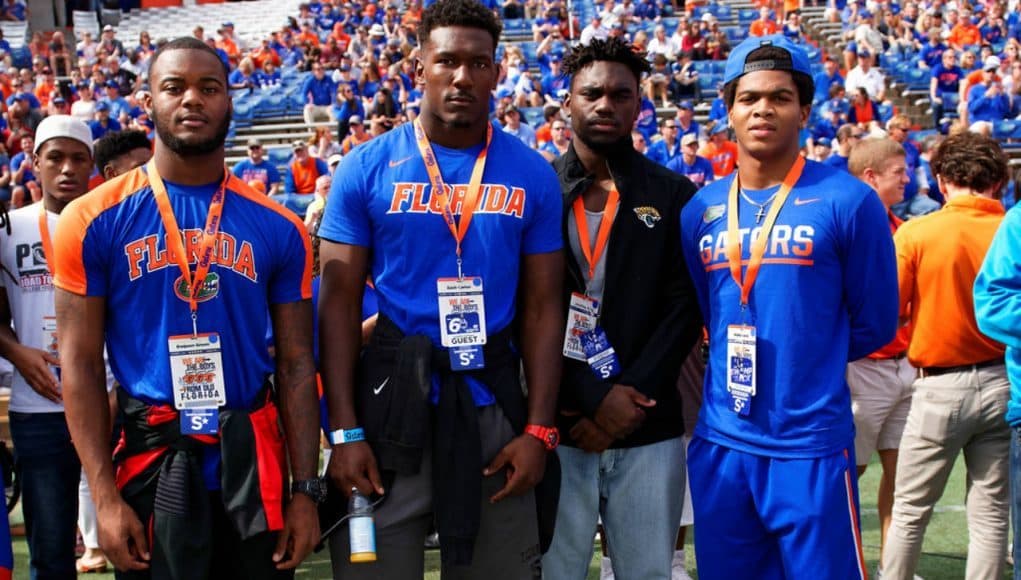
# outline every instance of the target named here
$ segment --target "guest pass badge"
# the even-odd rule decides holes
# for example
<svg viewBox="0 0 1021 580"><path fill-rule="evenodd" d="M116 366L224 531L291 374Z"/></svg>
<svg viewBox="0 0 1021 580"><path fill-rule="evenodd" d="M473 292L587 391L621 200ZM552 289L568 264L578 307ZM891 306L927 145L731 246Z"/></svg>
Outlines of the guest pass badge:
<svg viewBox="0 0 1021 580"><path fill-rule="evenodd" d="M597 300L577 292L572 294L570 302L564 340L563 355L569 358L587 363L587 357L581 341L582 336L596 327L599 305Z"/></svg>
<svg viewBox="0 0 1021 580"><path fill-rule="evenodd" d="M750 412L751 402L756 393L756 330L754 326L742 325L729 325L727 331L727 389L730 394L732 403L732 410L742 416L747 416Z"/></svg>
<svg viewBox="0 0 1021 580"><path fill-rule="evenodd" d="M218 333L201 333L203 334L174 336L169 338L170 366L174 391L174 404L177 409L183 411L187 409L214 409L226 403L220 340Z"/></svg>
<svg viewBox="0 0 1021 580"><path fill-rule="evenodd" d="M59 358L59 354L57 338L57 325L55 316L44 316L42 324L44 350L53 357ZM59 365L52 365L52 369L58 381L61 380L61 369Z"/></svg>
<svg viewBox="0 0 1021 580"><path fill-rule="evenodd" d="M452 370L461 371L478 369L484 367L483 347L487 340L483 285L481 277L465 277L463 278L442 278L437 281L441 344L449 349Z"/></svg>
<svg viewBox="0 0 1021 580"><path fill-rule="evenodd" d="M586 360L593 371L599 378L605 380L621 374L621 364L602 327L596 326L591 330L581 335L581 343L586 356Z"/></svg>

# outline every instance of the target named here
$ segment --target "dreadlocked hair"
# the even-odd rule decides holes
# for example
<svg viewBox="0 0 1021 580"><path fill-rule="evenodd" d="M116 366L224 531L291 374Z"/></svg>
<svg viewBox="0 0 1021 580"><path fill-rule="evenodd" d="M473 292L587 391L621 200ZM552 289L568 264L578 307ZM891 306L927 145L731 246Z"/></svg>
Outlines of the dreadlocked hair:
<svg viewBox="0 0 1021 580"><path fill-rule="evenodd" d="M600 61L616 62L624 65L634 74L637 84L641 79L643 74L651 71L651 66L632 44L617 37L612 37L605 40L594 39L587 45L577 45L564 57L562 65L564 72L572 78L576 73L595 62Z"/></svg>

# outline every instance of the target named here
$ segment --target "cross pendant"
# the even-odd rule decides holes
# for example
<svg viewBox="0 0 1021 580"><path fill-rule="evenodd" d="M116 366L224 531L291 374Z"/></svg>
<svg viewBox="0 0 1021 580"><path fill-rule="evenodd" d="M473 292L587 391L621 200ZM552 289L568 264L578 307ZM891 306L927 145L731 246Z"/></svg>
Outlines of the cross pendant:
<svg viewBox="0 0 1021 580"><path fill-rule="evenodd" d="M765 215L765 207L761 205L756 213L756 223L759 224Z"/></svg>

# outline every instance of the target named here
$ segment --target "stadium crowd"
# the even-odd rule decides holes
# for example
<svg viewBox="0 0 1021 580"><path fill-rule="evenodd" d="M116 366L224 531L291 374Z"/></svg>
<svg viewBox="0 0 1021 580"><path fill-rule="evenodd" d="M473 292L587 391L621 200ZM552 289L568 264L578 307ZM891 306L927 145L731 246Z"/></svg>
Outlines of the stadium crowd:
<svg viewBox="0 0 1021 580"><path fill-rule="evenodd" d="M157 125L155 89L149 76L154 57L164 55L160 63L165 78L166 54L188 50L198 55L197 42L227 70L225 91L235 104L281 90L291 77L309 138L294 139L284 146L260 140L257 132L242 138L228 120L215 128L229 149L243 148L245 157L230 163L221 191L237 192L241 187L273 200L298 217L314 240L317 270L324 269L322 290L312 283L321 305L337 304L365 292L363 317L370 321L363 332L372 364L391 364L398 344L409 350L402 333L415 323L378 318L380 327L373 327L376 293L398 292L403 281L415 285L377 255L346 254L345 246L377 249L381 254L403 247L407 252L415 243L402 237L398 242L369 230L355 218L379 210L378 204L353 202L363 193L353 183L379 178L386 146L415 157L432 140L443 173L437 182L449 179L446 166L459 148L420 129L427 124L420 116L429 107L428 70L420 69L428 41L422 38L423 19L432 4L456 6L435 16L427 35L470 13L470 26L486 29L486 17L500 22L524 19L519 41L499 43L490 91L460 97L466 107L484 100L487 121L470 147L484 142L479 159L486 160L485 151L518 151L506 143L506 136L537 152L554 167L565 199L580 199L574 206L561 200L561 190L545 197L531 196L526 216L534 230L521 241L522 295L542 294L534 284L541 270L536 257L559 252L559 245L540 236L564 226L563 246L570 254L565 283L575 294L596 302L577 304L569 297L571 313L599 303L605 294L644 292L626 282L650 274L645 270L628 270L628 275L599 260L609 232L603 230L607 214L613 219L614 203L634 203L640 183L659 192L676 191L676 199L666 201L654 196L630 209L639 219L636 231L614 228L612 241L650 231L661 218L671 239L642 242L656 247L648 255L649 265L663 266L655 275L666 290L637 301L657 305L629 310L610 301L600 323L608 328L611 337L633 336L633 342L650 341L642 350L617 343L617 372L631 381L656 383L652 392L603 381L593 387L587 348L571 356L566 345L562 391L557 418L547 417L535 437L550 437L548 425L559 425L565 443L557 452L565 490L555 513L562 535L551 540L540 534L531 553L530 536L523 536L519 565L537 566L540 544L547 555L541 558L548 579L572 578L579 563L590 559L596 516L602 517L604 578L659 578L656 572L641 571L645 561L634 553L639 547L625 537L635 520L598 506L597 494L632 499L625 487L639 473L660 473L672 485L685 489L688 473L681 467L675 473L663 465L665 456L678 458L682 466L686 452L695 493L664 500L664 510L656 515L634 510L669 529L661 551L650 544L643 547L668 562L673 580L685 579L684 530L694 522L693 514L706 523L698 544L700 578L732 577L724 554L729 544L710 547L705 539L734 532L725 527L732 517L748 518L758 508L726 506L723 495L733 488L706 489L707 474L719 469L738 469L732 461L763 477L799 478L805 471L780 473L728 452L819 462L827 468L864 472L873 452L878 452L883 472L879 501L883 540L882 577L912 579L928 518L958 454L963 453L969 463L969 578L992 578L1002 573L1007 544L1008 508L1021 506L1021 491L1008 496L1008 480L1013 485L1019 468L1006 463L1017 460L1017 396L1010 400L1007 373L1017 373L1018 328L1003 312L1016 313L1017 212L1006 213L1018 199L1003 149L1008 143L997 144L1001 123L1021 117L1021 2L925 0L900 2L886 0L828 0L826 18L841 25L840 52L831 53L809 35L798 0L754 0L751 12L742 13L742 27L735 35L718 3L676 0L602 0L591 4L593 17L583 21L564 0L495 0L482 1L483 18L464 7L475 0L438 0L425 6L419 0L315 0L306 3L265 38L243 40L231 22L196 23L190 41L161 38L155 31L144 31L136 39L120 38L116 26L105 25L96 39L88 33L71 40L61 32L32 32L27 63L0 36L0 92L4 96L0 120L0 202L11 212L6 218L7 237L0 237L0 261L9 280L4 281L7 302L0 315L13 322L17 334L0 336L0 354L14 364L14 391L32 389L41 396L36 399L11 400L11 425L22 487L33 578L68 578L64 533L76 514L84 552L75 564L78 572L105 570L111 562L147 567L150 556L137 542L121 552L103 554L99 525L87 482L94 484L99 470L87 476L87 454L71 446L68 423L73 434L95 435L69 418L82 408L70 410L65 424L59 382L62 378L56 349L57 321L66 325L69 302L32 334L22 331L19 319L53 309L16 296L17 272L26 256L9 256L2 243L20 244L18 225L38 221L56 227L56 215L34 212L28 217L27 208L53 196L46 187L75 188L70 177L65 185L47 161L69 140L87 145L87 189L103 193L107 207L125 202L110 196L116 187L129 187L122 175L146 165L146 183L162 183L150 158L161 159L161 146L178 153L166 131ZM748 121L735 112L753 106L750 101L764 98L794 111L789 120L797 129L790 136L797 143L795 167L814 161L803 170L843 192L876 191L876 201L851 208L850 196L833 201L839 215L835 222L818 225L877 262L845 265L839 276L861 276L849 284L840 300L861 300L852 304L838 304L860 315L855 309L870 309L876 320L834 319L834 326L883 324L879 315L898 311L900 321L896 338L879 332L864 338L854 334L875 330L854 326L844 338L855 361L832 376L816 375L791 362L798 380L840 383L841 394L820 390L820 398L853 409L854 448L793 451L770 439L774 426L762 427L751 443L730 432L725 413L740 414L739 409L755 400L754 381L749 395L739 395L733 384L722 376L735 369L716 365L712 360L731 358L737 305L748 306L747 297L725 306L714 297L725 282L733 292L744 291L739 263L735 291L726 264L727 204L742 203L741 222L747 228L764 227L763 241L775 222L767 214L772 206L801 211L800 204L812 204L822 189L788 183L787 165L772 182L756 156L754 164L747 161L759 153L741 139L749 139ZM473 400L480 411L472 413L474 429L501 434L466 451L492 460L484 485L501 458L524 473L526 452L516 448L505 427L524 425L525 410L499 404L503 413L493 416L479 397L493 399L493 394L473 380L426 380L423 397L429 397L440 415ZM328 459L330 478L369 493L394 485L394 480L380 481L373 459L355 458L342 452L349 441L358 444L365 435L347 418L340 420L338 399L350 396L340 375L351 370L324 366L352 355L340 348L323 353L322 425L340 468ZM850 551L832 548L844 545L816 529L798 541L803 553L808 545L821 549L813 556L790 556L795 549L776 539L779 547L760 553L762 569L786 570L787 578L812 569L824 559L834 578L866 577L862 560L854 473L847 477L847 495L813 499L828 509L851 497ZM62 294L90 295L104 263L94 235L85 251L81 239L75 246L85 257L70 256L66 246L47 249L49 234L39 243L43 267L59 255L60 268L52 271ZM915 69L925 71L932 120L922 125L893 105L898 87L890 87L889 70ZM622 133L604 149L592 146L586 131L599 132L578 119L592 113L598 117L601 91L621 93L620 102L634 103L634 111L612 111L619 116L604 122ZM263 233L280 238L282 247L301 252L301 242L289 239L294 235L294 218L276 223L279 210L240 195L258 218L273 221L275 228ZM737 92L741 77L786 72L796 95ZM109 408L135 430L145 395L121 394L109 376ZM413 534L423 508L404 495L396 495L378 525L400 527L406 517ZM776 230L768 253L790 246L782 263L797 263L813 246L796 229ZM425 448L433 468L451 468L433 481L465 485L459 470L434 456L446 451L451 458L467 450L437 435L434 448ZM465 555L458 547L462 536L450 533L451 526L464 525L459 516L436 516L445 566ZM329 544L337 577L359 577L358 566L346 564L347 532L342 530ZM702 404L702 382L734 398L706 402L711 426L694 433L694 420L687 415ZM304 538L292 535L288 546L259 545L261 550L274 556L274 564L297 565ZM282 349L285 333L277 316L300 318L301 312L280 313L270 304L269 336L259 340L275 341L278 357L300 356ZM509 557L505 552L516 548L495 548L480 539L492 531L475 520L472 533L481 534L476 546L476 564ZM529 384L543 385L547 361L526 346L522 355ZM337 344L353 343L333 328L354 329L347 318L316 320L317 331ZM546 164L522 157L522 165L504 170L505 173L521 172L530 179L556 181ZM780 342L793 352L764 363L758 381L769 382L787 358L796 358L799 343ZM307 299L312 294L295 282L308 274L279 266L294 276L290 287L272 287L273 295ZM28 10L22 0L6 0L0 9L0 20L26 20ZM773 505L768 486L749 475L752 503ZM281 424L288 435L295 431L296 402L280 402ZM604 479L588 505L583 491L567 502L564 497L582 489L585 474ZM504 202L503 213L523 212L512 208L512 194L494 195L491 184L480 208ZM392 214L406 202L415 214L415 205L424 203L421 192L394 193ZM853 228L842 220L871 220L873 239L846 233ZM950 354L933 345L941 332L968 346ZM476 149L469 160L459 159L459 183L469 183ZM54 349L32 348L33 354L18 349L29 338L52 342ZM509 356L497 346L470 353L499 361ZM941 268L921 263L921 253L939 252L946 264ZM871 289L880 295L899 288L900 302L857 295ZM585 389L599 389L616 406L608 412ZM327 266L359 268L355 285ZM121 317L107 319L109 333L127 330L127 323ZM164 174L172 199L188 188ZM407 549L407 537L381 536L381 546L393 542ZM41 440L63 445L60 456L48 455ZM438 513L441 501L458 501L451 493L433 491ZM624 465L618 481L599 462ZM495 370L484 376L488 386L508 379ZM556 222L534 215L541 200L543 209L556 214ZM276 514L291 535L291 521L304 515ZM461 244L452 217L448 220L457 243L457 263L461 267ZM798 279L799 290L808 291L826 284ZM610 85L638 81L634 95ZM462 57L455 51L438 58L439 67ZM529 315L543 310L527 300L519 307ZM527 340L549 330L526 328L521 331ZM58 426L31 420L59 414ZM761 332L777 332L763 312ZM668 204L674 215L660 215L653 204ZM753 154L744 164L758 168L743 175L741 155ZM797 435L806 426L795 421L784 425ZM426 486L421 476L407 476L408 485ZM462 401L449 401L442 393L456 389ZM689 232L704 226L703 239L688 239ZM180 554L159 554L159 563L173 562ZM508 520L508 530L537 522ZM71 241L66 227L54 237L55 241ZM809 435L791 445L820 444ZM486 285L502 278L486 269ZM767 38L767 45L757 46L745 38ZM71 205L76 210L99 212L83 203ZM436 187L435 175L415 177ZM409 308L417 308L420 297L407 296ZM142 210L125 204L122 217ZM385 569L403 578L409 568ZM634 327L642 320L659 334ZM529 399L528 428L536 427ZM316 489L295 490L295 495L315 495ZM626 408L632 414L625 420L614 408ZM799 309L788 313L794 320L807 315ZM480 545L492 549L492 556L480 556ZM188 120L196 125L212 124L206 118ZM540 502L546 490L535 488L534 497ZM395 513L393 506L408 506L409 513ZM482 59L471 66L484 70L489 64ZM502 483L486 491L503 495ZM742 186L726 191L741 174ZM192 296L192 324L199 308ZM134 528L117 530L126 537L137 532ZM1015 513L1014 530L1016 539L1021 519ZM180 533L180 529L165 529L155 535ZM110 500L97 498L101 513ZM388 158L391 172L400 153ZM702 321L705 339L695 340ZM751 235L745 252L755 254ZM510 477L506 486L525 485ZM456 363L444 361L446 375ZM176 296L187 303L188 289ZM488 305L495 319L498 302ZM244 269L239 254L234 270ZM952 247L959 235L967 243ZM409 184L393 181L391 190ZM956 410L950 416L948 393ZM0 578L6 562L0 553ZM173 263L165 254L161 268ZM841 568L849 557L853 570ZM798 195L783 207L787 194ZM600 238L592 251L589 238ZM837 480L844 492L843 470ZM756 52L772 46L779 52ZM118 486L133 484L118 477ZM571 531L582 539L572 544ZM173 176L188 172L177 166ZM490 334L497 343L504 333ZM677 352L655 352L677 346ZM945 315L949 304L955 305L951 315ZM675 410L669 399L679 396ZM749 542L767 542L756 535ZM828 294L816 297L825 305ZM987 250L992 258L983 265ZM191 474L200 479L209 473Z"/></svg>

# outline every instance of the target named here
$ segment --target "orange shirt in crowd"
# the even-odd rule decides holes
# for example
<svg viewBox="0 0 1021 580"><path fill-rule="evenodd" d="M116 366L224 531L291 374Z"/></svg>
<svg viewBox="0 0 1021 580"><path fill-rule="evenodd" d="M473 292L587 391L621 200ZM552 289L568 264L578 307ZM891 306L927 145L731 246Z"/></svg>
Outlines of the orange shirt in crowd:
<svg viewBox="0 0 1021 580"><path fill-rule="evenodd" d="M314 157L309 156L305 163L301 163L296 159L291 162L290 168L294 183L295 193L304 194L310 194L315 192L315 183L319 176Z"/></svg>
<svg viewBox="0 0 1021 580"><path fill-rule="evenodd" d="M900 227L894 237L897 254L901 317L910 315L911 333L908 359L915 367L945 367L975 364L1004 356L1005 346L986 337L979 331L974 314L973 293L974 281L1005 212L1000 201L979 196L961 195L950 199L942 210L910 221Z"/></svg>
<svg viewBox="0 0 1021 580"><path fill-rule="evenodd" d="M725 141L718 147L711 141L710 141L698 151L698 155L704 157L710 161L713 167L715 178L721 178L730 175L736 167L738 155L738 148L735 142Z"/></svg>
<svg viewBox="0 0 1021 580"><path fill-rule="evenodd" d="M749 35L757 37L766 36L778 33L780 29L777 23L771 20L756 20L750 24Z"/></svg>
<svg viewBox="0 0 1021 580"><path fill-rule="evenodd" d="M875 359L887 359L896 357L906 352L910 341L910 326L906 324L902 324L898 329L894 338L890 343L871 354L868 358ZM892 236L904 222L888 210L888 216L891 232Z"/></svg>
<svg viewBox="0 0 1021 580"><path fill-rule="evenodd" d="M216 41L216 45L227 54L230 59L236 59L239 57L240 53L238 46L232 39L224 35L220 40Z"/></svg>
<svg viewBox="0 0 1021 580"><path fill-rule="evenodd" d="M368 141L372 138L372 135L365 131L363 138L359 138L356 134L352 132L342 141L341 145L343 154L346 155L356 146Z"/></svg>
<svg viewBox="0 0 1021 580"><path fill-rule="evenodd" d="M52 83L46 82L40 80L38 85L36 87L34 93L36 97L39 101L42 108L45 109L49 104L52 93L56 90L56 86Z"/></svg>
<svg viewBox="0 0 1021 580"><path fill-rule="evenodd" d="M250 52L249 56L253 62L255 68L260 70L264 68L265 63L270 62L276 67L280 67L282 62L280 56L273 48L260 46Z"/></svg>
<svg viewBox="0 0 1021 580"><path fill-rule="evenodd" d="M339 22L334 28L330 36L336 40L339 50L342 54L346 53L351 41L351 37L343 29Z"/></svg>
<svg viewBox="0 0 1021 580"><path fill-rule="evenodd" d="M948 42L951 46L960 50L968 46L976 46L980 44L981 38L980 28L975 25L968 23L959 23L952 28L948 38Z"/></svg>
<svg viewBox="0 0 1021 580"><path fill-rule="evenodd" d="M319 37L311 30L303 31L296 37L296 44L303 45L307 43L314 47L318 47L320 43Z"/></svg>

